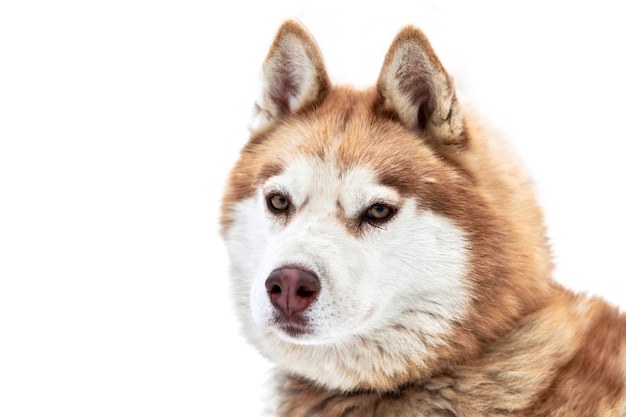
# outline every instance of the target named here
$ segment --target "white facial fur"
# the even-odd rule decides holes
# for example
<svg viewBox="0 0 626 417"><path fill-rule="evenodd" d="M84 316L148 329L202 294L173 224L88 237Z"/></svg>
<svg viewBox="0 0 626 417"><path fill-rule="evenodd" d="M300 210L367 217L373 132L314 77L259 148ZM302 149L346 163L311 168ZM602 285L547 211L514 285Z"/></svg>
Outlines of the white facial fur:
<svg viewBox="0 0 626 417"><path fill-rule="evenodd" d="M236 299L247 314L242 314L248 336L252 338L278 338L294 344L348 344L351 337L381 331L396 323L403 323L402 315L409 314L421 316L419 333L426 337L425 344L435 343L449 328L449 323L463 315L469 299L469 285L463 281L467 252L462 231L449 220L430 211L421 210L418 201L404 198L393 189L376 184L374 173L364 168L355 168L341 175L332 162L308 159L300 159L288 166L282 174L271 178L258 190L256 195L237 203L233 222L226 239L231 258ZM287 265L297 265L315 272L322 282L319 296L306 313L314 330L309 334L293 338L272 326L273 307L265 290L265 281L272 270ZM359 215L373 204L383 202L398 208L397 215L379 227L364 224L356 231ZM289 196L295 210L287 222L279 219L266 208L266 195L278 191Z"/></svg>

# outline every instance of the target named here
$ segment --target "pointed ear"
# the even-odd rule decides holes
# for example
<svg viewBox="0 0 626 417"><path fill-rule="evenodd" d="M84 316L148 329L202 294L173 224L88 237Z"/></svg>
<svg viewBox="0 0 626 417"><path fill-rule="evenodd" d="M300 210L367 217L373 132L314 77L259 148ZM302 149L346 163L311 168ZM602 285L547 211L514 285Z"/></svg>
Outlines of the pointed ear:
<svg viewBox="0 0 626 417"><path fill-rule="evenodd" d="M253 133L258 132L272 125L279 119L287 114L294 113L322 99L330 84L321 55L315 42L311 36L301 24L292 20L288 20L280 27L263 65L261 73L261 91L260 96L255 104L249 128Z"/></svg>
<svg viewBox="0 0 626 417"><path fill-rule="evenodd" d="M401 30L394 40L386 56L377 84L384 111L394 112L407 128L422 132L441 143L452 144L463 142L463 118L454 87L453 79L448 75L435 54L426 36L418 29L409 25Z"/></svg>

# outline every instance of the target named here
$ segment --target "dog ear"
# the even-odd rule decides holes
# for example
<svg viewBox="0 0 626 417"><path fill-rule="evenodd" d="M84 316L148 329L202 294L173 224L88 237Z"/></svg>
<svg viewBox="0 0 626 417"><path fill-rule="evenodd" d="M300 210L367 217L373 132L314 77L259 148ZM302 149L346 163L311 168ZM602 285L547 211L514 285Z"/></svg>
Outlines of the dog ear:
<svg viewBox="0 0 626 417"><path fill-rule="evenodd" d="M285 115L296 112L322 99L330 84L319 49L311 36L301 24L293 20L287 20L280 28L264 62L260 76L261 88L260 96L255 104L249 128L253 133L259 132L270 126Z"/></svg>
<svg viewBox="0 0 626 417"><path fill-rule="evenodd" d="M447 73L434 52L426 36L418 29L408 25L400 31L394 40L385 58L377 85L382 102L382 110L394 113L407 128L422 132L441 143L448 144L458 144L463 142L463 118L460 106L457 100L452 77Z"/></svg>

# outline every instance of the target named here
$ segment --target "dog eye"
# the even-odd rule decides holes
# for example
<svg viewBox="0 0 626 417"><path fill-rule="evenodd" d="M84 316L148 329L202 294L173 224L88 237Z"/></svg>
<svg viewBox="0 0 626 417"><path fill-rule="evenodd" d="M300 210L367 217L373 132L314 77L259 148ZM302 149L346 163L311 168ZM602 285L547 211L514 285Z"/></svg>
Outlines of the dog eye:
<svg viewBox="0 0 626 417"><path fill-rule="evenodd" d="M391 218L395 212L393 208L387 205L383 204L374 204L366 211L365 216L368 220L375 222L380 222L385 221Z"/></svg>
<svg viewBox="0 0 626 417"><path fill-rule="evenodd" d="M286 211L290 207L290 203L289 199L285 196L280 194L271 194L267 199L267 205L270 210L274 212L281 212Z"/></svg>

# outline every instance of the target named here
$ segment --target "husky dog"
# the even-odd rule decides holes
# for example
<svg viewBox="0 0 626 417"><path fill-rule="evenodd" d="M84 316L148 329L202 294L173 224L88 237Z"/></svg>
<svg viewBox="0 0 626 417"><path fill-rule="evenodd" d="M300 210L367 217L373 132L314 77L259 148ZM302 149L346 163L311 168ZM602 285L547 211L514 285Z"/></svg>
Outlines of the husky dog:
<svg viewBox="0 0 626 417"><path fill-rule="evenodd" d="M552 280L552 263L542 215L531 183L504 145L457 96L452 77L446 72L424 34L417 27L404 27L391 44L375 86L363 91L331 84L316 43L301 24L287 20L278 31L261 71L262 92L254 108L251 136L229 178L222 204L221 231L229 252L235 300L245 336L265 356L276 363L274 397L268 399L271 415L283 417L554 416L626 416L626 317L602 300L571 292Z"/></svg>

